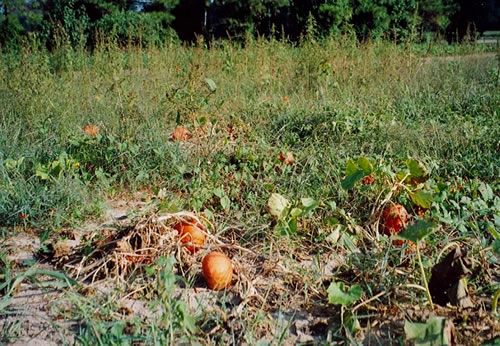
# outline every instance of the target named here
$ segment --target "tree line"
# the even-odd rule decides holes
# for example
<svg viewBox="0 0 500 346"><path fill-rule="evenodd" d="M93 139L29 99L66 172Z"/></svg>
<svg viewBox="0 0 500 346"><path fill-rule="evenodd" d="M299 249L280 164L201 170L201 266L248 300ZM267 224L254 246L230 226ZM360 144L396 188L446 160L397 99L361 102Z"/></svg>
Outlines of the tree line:
<svg viewBox="0 0 500 346"><path fill-rule="evenodd" d="M243 39L248 35L283 38L297 42L305 33L322 36L348 32L354 33L361 40L383 37L400 41L431 38L459 39L474 32L480 31L500 17L493 0L479 2L467 0L0 0L0 44L4 47L16 47L28 38L34 38L50 47L65 42L75 46L95 46L100 37L112 38L121 44L161 44L174 36L190 42L200 36L210 39L215 38Z"/></svg>

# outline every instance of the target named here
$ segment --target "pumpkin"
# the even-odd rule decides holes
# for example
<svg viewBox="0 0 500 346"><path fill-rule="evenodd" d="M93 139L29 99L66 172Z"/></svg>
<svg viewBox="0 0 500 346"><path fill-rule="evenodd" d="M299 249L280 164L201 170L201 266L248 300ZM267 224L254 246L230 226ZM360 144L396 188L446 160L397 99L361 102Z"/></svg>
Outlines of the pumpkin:
<svg viewBox="0 0 500 346"><path fill-rule="evenodd" d="M190 133L186 128L178 126L178 127L175 128L171 136L172 140L177 141L184 141L190 138Z"/></svg>
<svg viewBox="0 0 500 346"><path fill-rule="evenodd" d="M231 283L233 273L233 269L231 260L224 254L220 252L215 251L210 253L205 256L202 262L202 272L205 279L209 288L213 290L221 290L229 286Z"/></svg>
<svg viewBox="0 0 500 346"><path fill-rule="evenodd" d="M99 127L95 125L88 125L88 124L83 127L83 131L89 135L93 137L99 134Z"/></svg>
<svg viewBox="0 0 500 346"><path fill-rule="evenodd" d="M397 234L403 230L406 226L409 218L409 216L405 208L399 204L395 203L385 208L382 214L382 232L389 236Z"/></svg>
<svg viewBox="0 0 500 346"><path fill-rule="evenodd" d="M281 151L277 156L278 160L279 160L285 164L285 165L289 165L293 164L294 160L295 160L292 152L288 151L284 155Z"/></svg>
<svg viewBox="0 0 500 346"><path fill-rule="evenodd" d="M173 227L178 231L180 238L181 242L185 244L190 243L192 244L186 246L187 250L191 252L192 254L199 250L203 246L205 242L205 238L204 227L198 223L194 223L180 222Z"/></svg>

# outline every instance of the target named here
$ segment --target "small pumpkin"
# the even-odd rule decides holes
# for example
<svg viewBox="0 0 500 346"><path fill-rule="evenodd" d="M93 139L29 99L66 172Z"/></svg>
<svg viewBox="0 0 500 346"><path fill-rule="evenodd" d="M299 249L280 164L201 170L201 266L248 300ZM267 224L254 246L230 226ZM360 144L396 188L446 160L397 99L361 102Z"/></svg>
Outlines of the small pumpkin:
<svg viewBox="0 0 500 346"><path fill-rule="evenodd" d="M180 222L173 227L178 231L180 238L181 242L185 244L190 243L192 244L186 246L187 250L191 252L192 254L199 250L204 245L205 241L205 235L204 228L201 224L197 223Z"/></svg>
<svg viewBox="0 0 500 346"><path fill-rule="evenodd" d="M221 290L227 287L231 284L233 272L233 268L231 260L223 253L214 251L205 256L202 262L202 272L205 279L209 288L213 290Z"/></svg>
<svg viewBox="0 0 500 346"><path fill-rule="evenodd" d="M406 226L408 222L409 217L408 213L404 207L405 206L395 203L385 208L382 214L382 232L389 236L397 234L401 232Z"/></svg>
<svg viewBox="0 0 500 346"><path fill-rule="evenodd" d="M84 126L82 130L89 135L93 137L99 134L99 127L96 125L90 125L88 124Z"/></svg>
<svg viewBox="0 0 500 346"><path fill-rule="evenodd" d="M177 141L184 141L188 140L191 134L190 133L186 128L178 126L178 127L175 128L171 136L172 140Z"/></svg>

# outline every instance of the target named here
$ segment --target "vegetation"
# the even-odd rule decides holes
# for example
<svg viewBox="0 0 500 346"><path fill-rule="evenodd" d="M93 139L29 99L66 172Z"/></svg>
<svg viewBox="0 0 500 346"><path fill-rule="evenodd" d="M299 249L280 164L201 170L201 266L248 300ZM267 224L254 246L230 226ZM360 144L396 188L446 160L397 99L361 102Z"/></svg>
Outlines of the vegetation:
<svg viewBox="0 0 500 346"><path fill-rule="evenodd" d="M353 340L374 321L392 315L404 320L412 317L394 313L433 303L427 283L433 266L450 247L460 247L475 267L466 284L472 297L488 308L498 285L493 278L498 274L498 229L500 225L499 175L500 61L494 54L424 59L424 54L476 53L483 49L469 42L459 46L402 44L381 40L358 41L353 34L320 39L310 34L298 46L272 39L246 37L244 44L222 41L206 44L201 38L193 47L166 40L160 46L118 45L114 39L99 38L92 53L82 46L74 49L68 36L51 52L35 41L22 45L18 53L4 52L0 64L0 223L5 239L13 236L21 229L33 229L41 239L43 252L47 239L63 238L67 228L75 228L90 217L99 217L103 200L131 197L135 191L145 191L155 210L170 212L189 210L209 221L212 236L235 245L230 248L238 283L227 289L247 300L234 310L224 295L217 295L217 308L196 315L176 292L179 287L195 287L197 274L182 275L184 266L168 256L147 267L143 281L134 271L117 291L105 296L83 294L81 290L66 290L74 309L59 311L59 317L80 321L79 341L83 343L174 343L180 340L219 343L283 342L291 331L282 313L319 307L328 321L317 334L321 342ZM459 341L487 339L499 331L493 315L473 308L466 318L453 317ZM416 255L408 242L401 247L392 244L393 238L379 233L381 211L394 202L403 205L408 212L411 225L401 234L416 244ZM131 294L151 303L152 316L141 318L123 314L117 299ZM258 259L264 257L275 279L266 277L265 282L251 281L264 273L251 272L249 268L266 268ZM336 252L342 258L329 275L323 273L324 258ZM403 342L406 333L396 322L387 337ZM453 309L433 306L439 315L451 317ZM463 327L481 320L488 328L470 330ZM171 137L178 126L188 130L176 141ZM408 335L418 338L417 324L408 324ZM45 274L24 268L24 273ZM426 321L425 314L414 320Z"/></svg>
<svg viewBox="0 0 500 346"><path fill-rule="evenodd" d="M24 39L35 37L51 49L58 46L58 40L62 35L75 47L81 46L94 47L100 43L93 40L98 33L114 38L121 46L131 42L137 43L161 45L165 40L177 35L183 40L194 41L198 35L210 39L227 38L243 41L247 35L290 39L297 42L309 31L312 22L316 24L316 34L326 35L352 32L360 39L387 38L400 41L419 40L427 41L434 38L446 38L450 40L474 39L476 32L494 28L484 18L495 18L495 14L487 8L492 0L473 6L462 0L369 0L300 0L254 0L250 1L234 0L215 1L193 0L118 0L97 1L93 0L2 0L0 4L0 42L3 47L18 48Z"/></svg>

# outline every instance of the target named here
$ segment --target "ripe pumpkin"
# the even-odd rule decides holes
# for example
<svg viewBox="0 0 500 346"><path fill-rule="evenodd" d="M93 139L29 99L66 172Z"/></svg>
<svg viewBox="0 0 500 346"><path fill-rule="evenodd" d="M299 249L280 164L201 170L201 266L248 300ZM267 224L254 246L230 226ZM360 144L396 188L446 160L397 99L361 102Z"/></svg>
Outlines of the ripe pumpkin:
<svg viewBox="0 0 500 346"><path fill-rule="evenodd" d="M224 254L220 252L214 251L205 256L202 263L202 272L205 279L209 288L213 290L220 290L228 287L231 283L233 271L232 263L230 259Z"/></svg>
<svg viewBox="0 0 500 346"><path fill-rule="evenodd" d="M83 127L83 131L89 135L93 137L99 134L99 127L96 125L88 125L88 124Z"/></svg>
<svg viewBox="0 0 500 346"><path fill-rule="evenodd" d="M175 225L174 227L178 232L182 243L191 243L192 245L185 246L192 254L199 250L203 246L205 242L205 238L204 227L198 223L195 224L193 223L182 222Z"/></svg>
<svg viewBox="0 0 500 346"><path fill-rule="evenodd" d="M186 141L190 136L190 132L186 128L178 126L178 127L175 128L171 136L172 140L177 141Z"/></svg>
<svg viewBox="0 0 500 346"><path fill-rule="evenodd" d="M397 234L403 230L406 226L409 218L409 216L406 210L402 205L395 203L385 208L382 214L382 232L389 236Z"/></svg>

